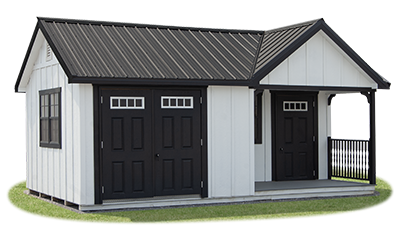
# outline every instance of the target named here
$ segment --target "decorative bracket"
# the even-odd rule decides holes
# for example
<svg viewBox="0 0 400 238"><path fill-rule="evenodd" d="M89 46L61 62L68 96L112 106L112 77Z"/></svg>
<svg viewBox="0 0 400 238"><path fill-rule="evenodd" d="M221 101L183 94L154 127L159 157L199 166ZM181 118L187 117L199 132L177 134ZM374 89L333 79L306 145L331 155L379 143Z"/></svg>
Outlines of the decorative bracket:
<svg viewBox="0 0 400 238"><path fill-rule="evenodd" d="M328 98L328 106L332 105L331 104L331 102L334 96L335 98L336 94L330 94Z"/></svg>
<svg viewBox="0 0 400 238"><path fill-rule="evenodd" d="M367 91L363 91L365 92L359 92L363 95L366 96L367 99L369 104L370 104L371 100L371 93Z"/></svg>

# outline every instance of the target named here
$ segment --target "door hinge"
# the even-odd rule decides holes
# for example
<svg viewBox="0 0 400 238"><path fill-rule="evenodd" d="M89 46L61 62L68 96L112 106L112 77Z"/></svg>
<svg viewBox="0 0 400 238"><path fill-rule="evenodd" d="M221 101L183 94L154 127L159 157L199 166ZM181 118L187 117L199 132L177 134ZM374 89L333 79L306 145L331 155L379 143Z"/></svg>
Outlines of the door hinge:
<svg viewBox="0 0 400 238"><path fill-rule="evenodd" d="M101 104L103 104L103 96L101 96Z"/></svg>
<svg viewBox="0 0 400 238"><path fill-rule="evenodd" d="M201 188L203 188L204 183L203 182L202 180L200 186L201 184Z"/></svg>
<svg viewBox="0 0 400 238"><path fill-rule="evenodd" d="M102 192L104 195L104 186L102 186Z"/></svg>
<svg viewBox="0 0 400 238"><path fill-rule="evenodd" d="M202 147L203 145L203 139L200 139L200 143Z"/></svg>
<svg viewBox="0 0 400 238"><path fill-rule="evenodd" d="M101 141L101 149L103 149L103 141Z"/></svg>
<svg viewBox="0 0 400 238"><path fill-rule="evenodd" d="M200 97L200 104L204 103L203 102L202 97Z"/></svg>
<svg viewBox="0 0 400 238"><path fill-rule="evenodd" d="M313 107L315 107L315 101L313 101Z"/></svg>
<svg viewBox="0 0 400 238"><path fill-rule="evenodd" d="M317 137L313 136L313 142L315 142L316 138Z"/></svg>
<svg viewBox="0 0 400 238"><path fill-rule="evenodd" d="M314 169L313 171L313 175L315 178L316 174L316 171Z"/></svg>

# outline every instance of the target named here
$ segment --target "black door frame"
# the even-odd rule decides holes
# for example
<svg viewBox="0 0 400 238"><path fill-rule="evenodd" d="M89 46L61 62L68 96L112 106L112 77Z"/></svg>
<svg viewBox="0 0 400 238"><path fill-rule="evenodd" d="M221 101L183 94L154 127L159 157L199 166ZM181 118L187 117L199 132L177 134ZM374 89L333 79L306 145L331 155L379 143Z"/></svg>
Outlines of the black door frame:
<svg viewBox="0 0 400 238"><path fill-rule="evenodd" d="M200 90L201 100L200 108L201 126L201 137L202 141L201 154L201 179L202 183L201 190L201 197L208 197L208 186L207 143L207 89L204 87L167 87L137 86L139 87L120 85L122 86L109 85L93 85L93 113L94 157L94 196L95 204L103 204L103 198L102 188L103 182L102 166L101 129L102 124L101 117L102 119L101 107L101 90L106 89L110 89L115 90L119 88L124 89L130 88L135 89L170 90Z"/></svg>
<svg viewBox="0 0 400 238"><path fill-rule="evenodd" d="M319 179L318 153L319 149L318 136L318 129L319 131L318 122L318 92L289 91L271 91L271 134L272 138L271 139L272 143L271 145L272 151L271 149L272 157L272 180L277 181L276 159L278 151L276 151L276 137L277 133L276 126L277 100L277 96L286 96L284 95L292 96L296 95L307 96L313 96L314 103L313 108L314 115L313 116L314 123L313 127L315 139L314 143L313 156L313 162L315 174L314 175L314 179Z"/></svg>

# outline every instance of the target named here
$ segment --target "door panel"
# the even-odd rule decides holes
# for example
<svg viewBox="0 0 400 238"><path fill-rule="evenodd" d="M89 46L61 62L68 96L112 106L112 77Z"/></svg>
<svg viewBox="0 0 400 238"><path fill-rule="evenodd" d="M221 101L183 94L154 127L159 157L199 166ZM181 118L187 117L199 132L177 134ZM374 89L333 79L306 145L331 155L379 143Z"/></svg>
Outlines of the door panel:
<svg viewBox="0 0 400 238"><path fill-rule="evenodd" d="M155 154L159 155L155 161L155 195L190 194L197 194L201 192L200 182L201 180L201 144L200 140L201 136L200 105L200 91L183 91L165 90L165 91L155 91L155 101L154 105L155 121L154 129L155 133ZM169 102L165 101L168 97Z"/></svg>
<svg viewBox="0 0 400 238"><path fill-rule="evenodd" d="M121 90L102 90L101 95L103 96L102 113L102 132L103 148L102 152L103 182L104 190L103 199L118 199L153 196L153 189L152 185L153 177L153 173L152 168L153 164L151 134L151 126L152 122L151 113L151 98L152 94L151 90ZM145 105L141 105L144 100L137 100L136 105L131 96L136 96L142 98L146 98Z"/></svg>
<svg viewBox="0 0 400 238"><path fill-rule="evenodd" d="M274 123L275 130L274 135L274 177L276 181L289 180L293 180L314 179L314 143L313 136L317 133L314 126L315 110L313 106L313 102L316 98L316 94L274 93L275 114Z"/></svg>

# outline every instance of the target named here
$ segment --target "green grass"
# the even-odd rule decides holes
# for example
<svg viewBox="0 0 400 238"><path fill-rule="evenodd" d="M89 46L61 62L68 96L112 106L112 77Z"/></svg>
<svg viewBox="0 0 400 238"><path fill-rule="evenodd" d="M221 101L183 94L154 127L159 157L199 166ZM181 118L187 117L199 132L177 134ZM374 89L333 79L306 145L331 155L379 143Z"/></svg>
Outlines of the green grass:
<svg viewBox="0 0 400 238"><path fill-rule="evenodd" d="M381 194L377 196L353 197L343 198L325 199L294 201L259 203L250 204L228 205L193 207L177 208L146 210L93 213L80 214L27 195L23 193L25 186L25 181L14 186L9 192L9 199L14 205L23 210L39 215L56 218L98 222L142 222L205 221L226 220L261 219L279 218L327 214L350 211L360 209L367 208L385 201L391 194L391 189L390 185L381 179L377 179L377 183L376 190Z"/></svg>

